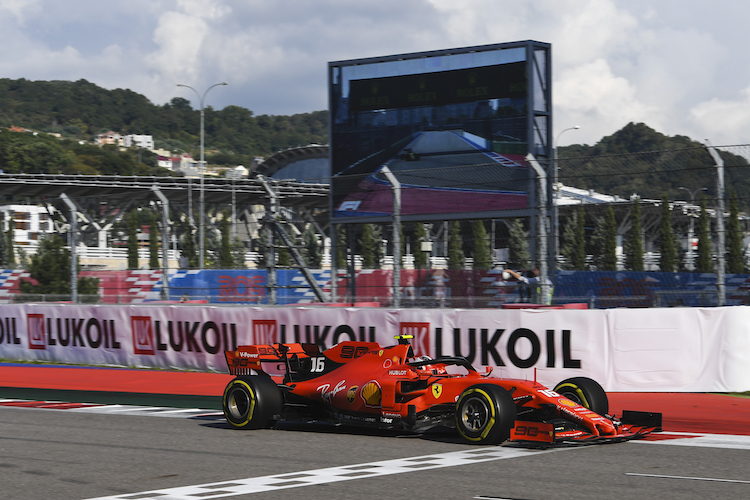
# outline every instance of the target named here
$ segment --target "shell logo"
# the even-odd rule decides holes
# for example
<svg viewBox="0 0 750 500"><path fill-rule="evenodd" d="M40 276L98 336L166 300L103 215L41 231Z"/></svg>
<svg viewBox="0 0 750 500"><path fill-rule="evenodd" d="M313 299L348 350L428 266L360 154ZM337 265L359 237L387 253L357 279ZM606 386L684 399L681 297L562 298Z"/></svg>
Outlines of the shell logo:
<svg viewBox="0 0 750 500"><path fill-rule="evenodd" d="M578 406L577 405L576 403L566 398L562 398L557 401L561 404L561 405L573 408L574 407Z"/></svg>
<svg viewBox="0 0 750 500"><path fill-rule="evenodd" d="M382 395L380 386L375 381L371 381L364 386L361 391L361 395L364 401L366 406L375 407L379 407L381 404Z"/></svg>

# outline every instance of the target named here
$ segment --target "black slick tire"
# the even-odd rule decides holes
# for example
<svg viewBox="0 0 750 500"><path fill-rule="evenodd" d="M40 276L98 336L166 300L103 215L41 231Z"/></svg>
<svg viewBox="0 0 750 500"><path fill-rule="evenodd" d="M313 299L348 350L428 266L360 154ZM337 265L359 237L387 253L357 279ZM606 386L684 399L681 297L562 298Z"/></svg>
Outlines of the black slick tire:
<svg viewBox="0 0 750 500"><path fill-rule="evenodd" d="M601 415L605 415L609 412L608 397L601 385L592 379L585 377L576 377L564 380L555 386L554 391L564 397Z"/></svg>
<svg viewBox="0 0 750 500"><path fill-rule="evenodd" d="M283 405L283 397L275 382L268 376L244 376L232 380L225 389L223 397L223 411L227 421L236 429L250 429L269 428L275 423L275 419L281 412Z"/></svg>
<svg viewBox="0 0 750 500"><path fill-rule="evenodd" d="M473 385L462 392L456 404L455 416L456 426L461 436L468 441L477 444L498 444L508 439L516 418L516 407L511 396L504 388L489 384Z"/></svg>

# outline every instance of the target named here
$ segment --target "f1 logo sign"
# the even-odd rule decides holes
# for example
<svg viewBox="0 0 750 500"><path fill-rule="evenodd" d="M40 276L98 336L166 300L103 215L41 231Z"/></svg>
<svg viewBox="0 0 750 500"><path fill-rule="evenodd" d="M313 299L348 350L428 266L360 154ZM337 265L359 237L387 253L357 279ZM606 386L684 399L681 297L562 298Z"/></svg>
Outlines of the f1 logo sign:
<svg viewBox="0 0 750 500"><path fill-rule="evenodd" d="M134 353L140 355L155 355L155 350L154 337L151 319L150 317L131 316L131 323L133 338Z"/></svg>
<svg viewBox="0 0 750 500"><path fill-rule="evenodd" d="M360 207L361 201L344 201L340 206L338 210L339 211L346 211L350 210L355 211Z"/></svg>
<svg viewBox="0 0 750 500"><path fill-rule="evenodd" d="M44 314L27 314L27 325L29 348L32 349L37 349L46 350L44 321Z"/></svg>
<svg viewBox="0 0 750 500"><path fill-rule="evenodd" d="M253 343L263 345L271 345L277 341L277 335L278 329L276 320L252 320L252 327Z"/></svg>
<svg viewBox="0 0 750 500"><path fill-rule="evenodd" d="M399 327L400 335L410 335L414 338L411 343L416 356L429 355L430 351L429 333L430 329L430 322L400 322Z"/></svg>

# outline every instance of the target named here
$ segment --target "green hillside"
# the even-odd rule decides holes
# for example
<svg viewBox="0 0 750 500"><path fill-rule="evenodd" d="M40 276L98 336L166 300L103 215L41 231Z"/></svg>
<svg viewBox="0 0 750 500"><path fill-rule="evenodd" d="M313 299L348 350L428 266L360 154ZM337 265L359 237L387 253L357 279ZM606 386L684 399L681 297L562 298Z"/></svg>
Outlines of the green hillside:
<svg viewBox="0 0 750 500"><path fill-rule="evenodd" d="M23 139L0 140L0 167L10 172L30 171L51 173L56 162L60 171L90 173L117 173L121 175L136 173L137 165L101 165L111 161L88 148L75 147L67 142L92 141L96 134L112 130L121 134L147 134L154 137L156 147L167 149L182 149L197 157L199 153L200 111L193 108L188 100L178 97L161 106L152 104L146 97L126 89L107 90L87 81L37 81L0 79L0 127L16 126L42 132L60 134L62 151L55 151L44 164L29 164L28 158L19 158L1 148L34 149L51 153L56 149L48 140L41 146L33 146ZM205 141L208 164L231 166L250 163L254 156L267 156L283 149L315 143L327 144L328 112L322 111L286 116L254 115L252 111L238 106L228 106L221 110L205 109ZM155 165L150 159L142 157L143 162ZM22 152L21 157L29 155Z"/></svg>

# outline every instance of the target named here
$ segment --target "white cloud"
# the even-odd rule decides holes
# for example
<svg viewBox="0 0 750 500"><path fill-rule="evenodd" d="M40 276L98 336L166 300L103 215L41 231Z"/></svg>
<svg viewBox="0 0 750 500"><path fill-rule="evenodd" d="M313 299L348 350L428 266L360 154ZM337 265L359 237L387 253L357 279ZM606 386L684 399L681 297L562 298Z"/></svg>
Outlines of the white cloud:
<svg viewBox="0 0 750 500"><path fill-rule="evenodd" d="M709 139L712 143L725 145L746 144L750 143L750 91L750 87L746 87L739 94L735 100L721 100L716 98L698 104L690 110L690 119L695 130L704 132L702 137L693 137L697 140Z"/></svg>
<svg viewBox="0 0 750 500"><path fill-rule="evenodd" d="M576 125L582 126L580 130L566 136L565 141L561 140L561 145L572 143L596 143L602 136L611 134L630 122L644 122L658 129L661 123L655 123L658 118L656 109L638 100L636 88L626 79L613 74L607 62L603 59L598 59L590 63L566 70L558 79L554 91L553 102L557 112L557 131Z"/></svg>
<svg viewBox="0 0 750 500"><path fill-rule="evenodd" d="M643 122L668 135L680 134L744 142L742 127L727 124L745 123L750 82L750 53L745 50L744 23L750 13L750 4L726 0L715 0L711 3L692 0L381 0L372 3L341 0L135 0L125 3L109 3L98 0L0 0L0 19L5 39L14 41L0 46L0 77L52 80L84 78L107 88L129 88L160 104L178 95L196 101L191 93L174 86L180 81L201 91L217 82L228 80L231 85L212 93L207 103L219 108L233 103L260 113L287 114L327 108L327 61L531 39L553 43L553 82L556 131L578 124L582 130L565 136L565 141L595 142L631 121Z"/></svg>

